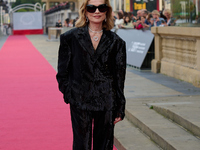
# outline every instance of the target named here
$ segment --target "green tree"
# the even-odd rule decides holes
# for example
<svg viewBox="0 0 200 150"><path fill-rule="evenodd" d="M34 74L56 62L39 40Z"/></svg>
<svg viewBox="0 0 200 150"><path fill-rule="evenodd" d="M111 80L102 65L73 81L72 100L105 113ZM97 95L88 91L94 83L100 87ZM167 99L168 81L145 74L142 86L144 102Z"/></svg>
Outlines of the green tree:
<svg viewBox="0 0 200 150"><path fill-rule="evenodd" d="M182 12L181 3L179 2L183 0L173 0L171 1L172 5L172 10L173 14L178 14Z"/></svg>

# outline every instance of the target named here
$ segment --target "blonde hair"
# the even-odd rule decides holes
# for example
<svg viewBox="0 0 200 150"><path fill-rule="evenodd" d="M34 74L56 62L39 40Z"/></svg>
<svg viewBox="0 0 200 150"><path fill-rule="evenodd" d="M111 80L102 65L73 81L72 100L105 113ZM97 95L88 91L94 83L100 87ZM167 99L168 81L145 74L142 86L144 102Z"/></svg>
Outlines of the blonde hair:
<svg viewBox="0 0 200 150"><path fill-rule="evenodd" d="M170 9L165 9L163 12L163 14L166 12L171 16L172 13Z"/></svg>
<svg viewBox="0 0 200 150"><path fill-rule="evenodd" d="M79 18L76 22L76 25L74 26L79 27L83 27L87 25L89 23L87 22L86 21L86 6L88 5L88 1L90 0L83 0L83 2L80 8L79 13ZM107 12L106 13L106 21L103 21L103 28L106 28L106 30L110 30L114 27L114 23L112 13L112 8L110 4L109 0L105 0L105 4L107 4L108 8Z"/></svg>
<svg viewBox="0 0 200 150"><path fill-rule="evenodd" d="M154 14L158 14L156 15L160 16L160 14L158 10L153 10L152 12L152 16Z"/></svg>

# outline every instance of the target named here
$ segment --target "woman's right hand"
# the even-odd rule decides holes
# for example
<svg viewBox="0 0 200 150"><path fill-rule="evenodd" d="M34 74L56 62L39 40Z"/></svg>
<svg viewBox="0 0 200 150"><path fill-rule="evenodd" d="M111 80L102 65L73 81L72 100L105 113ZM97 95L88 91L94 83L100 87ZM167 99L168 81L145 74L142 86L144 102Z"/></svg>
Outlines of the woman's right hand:
<svg viewBox="0 0 200 150"><path fill-rule="evenodd" d="M119 118L115 118L114 124L114 126L117 122L122 121L121 117L117 117Z"/></svg>

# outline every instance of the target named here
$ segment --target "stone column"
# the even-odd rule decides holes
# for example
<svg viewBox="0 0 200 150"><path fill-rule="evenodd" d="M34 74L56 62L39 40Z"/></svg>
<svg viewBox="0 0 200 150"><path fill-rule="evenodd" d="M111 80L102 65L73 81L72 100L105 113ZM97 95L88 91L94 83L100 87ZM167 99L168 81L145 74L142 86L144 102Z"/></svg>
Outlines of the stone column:
<svg viewBox="0 0 200 150"><path fill-rule="evenodd" d="M50 9L50 4L49 0L47 0L46 3L46 10Z"/></svg>
<svg viewBox="0 0 200 150"><path fill-rule="evenodd" d="M116 11L116 0L114 0L113 12L114 11Z"/></svg>
<svg viewBox="0 0 200 150"><path fill-rule="evenodd" d="M157 73L161 72L160 71L161 66L162 50L162 43L160 35L159 36L157 29L158 31L158 27L153 27L152 26L151 31L154 35L155 45L155 58L156 59L152 60L151 64L151 68L152 72Z"/></svg>
<svg viewBox="0 0 200 150"><path fill-rule="evenodd" d="M119 10L123 9L122 8L122 2L121 1L123 0L119 0Z"/></svg>
<svg viewBox="0 0 200 150"><path fill-rule="evenodd" d="M127 11L126 6L127 5L126 0L122 0L124 1L124 9L123 7L124 11Z"/></svg>

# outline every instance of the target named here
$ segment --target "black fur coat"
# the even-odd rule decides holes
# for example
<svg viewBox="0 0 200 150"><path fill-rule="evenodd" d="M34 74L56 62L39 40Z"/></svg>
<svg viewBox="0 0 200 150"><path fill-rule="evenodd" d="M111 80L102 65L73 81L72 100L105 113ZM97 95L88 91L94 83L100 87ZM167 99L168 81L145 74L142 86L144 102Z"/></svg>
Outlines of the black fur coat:
<svg viewBox="0 0 200 150"><path fill-rule="evenodd" d="M105 111L113 110L118 118L119 117L124 118L125 105L124 86L126 67L126 49L125 42L117 35L111 31L104 30L98 46L96 50L94 50L90 37L87 26L73 29L65 33L60 36L60 42L58 62L58 72L56 76L59 84L59 90L63 93L65 102L75 106L78 108L91 111Z"/></svg>

